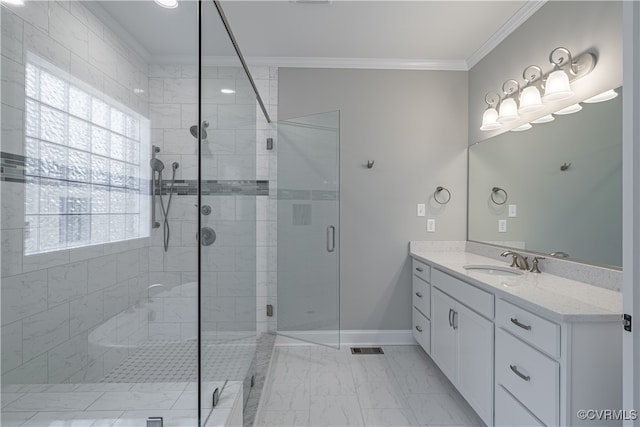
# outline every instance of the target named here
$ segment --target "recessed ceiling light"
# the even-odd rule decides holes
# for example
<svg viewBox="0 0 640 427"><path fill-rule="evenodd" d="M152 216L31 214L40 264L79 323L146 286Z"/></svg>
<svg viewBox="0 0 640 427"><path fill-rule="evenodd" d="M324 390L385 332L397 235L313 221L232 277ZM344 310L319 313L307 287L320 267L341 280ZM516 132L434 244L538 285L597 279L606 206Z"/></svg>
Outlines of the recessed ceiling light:
<svg viewBox="0 0 640 427"><path fill-rule="evenodd" d="M235 93L235 90L231 89L224 88L226 89L221 89L221 93L226 94L231 94Z"/></svg>
<svg viewBox="0 0 640 427"><path fill-rule="evenodd" d="M170 9L178 7L178 0L154 0L156 4L160 5L162 7L166 8L170 8Z"/></svg>

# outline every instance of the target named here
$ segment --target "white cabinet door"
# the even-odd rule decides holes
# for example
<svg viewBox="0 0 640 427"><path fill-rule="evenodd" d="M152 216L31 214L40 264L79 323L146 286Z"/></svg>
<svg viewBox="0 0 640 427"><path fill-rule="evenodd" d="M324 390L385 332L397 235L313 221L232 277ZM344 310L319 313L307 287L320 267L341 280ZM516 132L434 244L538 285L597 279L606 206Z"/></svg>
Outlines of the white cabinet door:
<svg viewBox="0 0 640 427"><path fill-rule="evenodd" d="M493 371L493 352L494 334L493 323L485 319L461 304L457 304L454 320L454 327L457 333L458 342L457 373L457 387L467 401L487 425L493 425L493 384L494 380Z"/></svg>
<svg viewBox="0 0 640 427"><path fill-rule="evenodd" d="M432 288L431 309L431 356L438 366L445 374L451 382L456 383L456 332L451 325L452 315L456 304L454 300L435 288Z"/></svg>

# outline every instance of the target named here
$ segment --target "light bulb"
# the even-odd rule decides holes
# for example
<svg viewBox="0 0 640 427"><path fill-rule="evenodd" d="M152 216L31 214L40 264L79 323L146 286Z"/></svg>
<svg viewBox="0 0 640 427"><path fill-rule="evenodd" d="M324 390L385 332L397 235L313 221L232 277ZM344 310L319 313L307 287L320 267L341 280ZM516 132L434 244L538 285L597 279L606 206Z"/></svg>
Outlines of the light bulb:
<svg viewBox="0 0 640 427"><path fill-rule="evenodd" d="M171 9L173 8L177 8L178 6L178 0L154 0L154 2L162 7Z"/></svg>
<svg viewBox="0 0 640 427"><path fill-rule="evenodd" d="M511 129L511 131L517 132L521 131L525 131L531 129L532 127L533 126L529 123L526 123L518 127Z"/></svg>
<svg viewBox="0 0 640 427"><path fill-rule="evenodd" d="M499 109L499 115L497 121L503 123L513 121L519 118L517 110L518 110L516 102L513 98L505 98L501 103Z"/></svg>
<svg viewBox="0 0 640 427"><path fill-rule="evenodd" d="M520 106L518 112L522 114L523 113L529 113L541 110L545 107L542 103L539 90L534 86L529 86L524 88L521 94L520 99Z"/></svg>
<svg viewBox="0 0 640 427"><path fill-rule="evenodd" d="M562 115L566 115L574 113L579 111L582 110L582 106L578 103L577 103L564 108L560 110L555 112L554 114Z"/></svg>
<svg viewBox="0 0 640 427"><path fill-rule="evenodd" d="M619 95L618 94L615 90L611 89L609 90L604 92L583 101L583 102L588 103L594 103L603 102L617 97Z"/></svg>
<svg viewBox="0 0 640 427"><path fill-rule="evenodd" d="M538 119L531 121L531 123L535 124L539 124L551 122L551 121L555 120L555 119L552 114L548 114L548 115L541 117Z"/></svg>
<svg viewBox="0 0 640 427"><path fill-rule="evenodd" d="M574 93L571 89L569 79L567 75L563 70L559 69L550 73L545 84L545 93L541 100L548 102L556 101L568 98L574 95Z"/></svg>
<svg viewBox="0 0 640 427"><path fill-rule="evenodd" d="M487 108L483 114L482 127L481 125L480 130L487 131L500 129L502 125L497 122L498 114L497 110L494 108Z"/></svg>

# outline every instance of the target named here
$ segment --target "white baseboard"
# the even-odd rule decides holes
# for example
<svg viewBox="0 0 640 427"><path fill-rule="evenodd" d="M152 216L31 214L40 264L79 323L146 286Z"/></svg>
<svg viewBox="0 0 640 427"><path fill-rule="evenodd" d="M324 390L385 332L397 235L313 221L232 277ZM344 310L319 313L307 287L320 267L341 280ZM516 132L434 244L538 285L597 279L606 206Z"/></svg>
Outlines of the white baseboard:
<svg viewBox="0 0 640 427"><path fill-rule="evenodd" d="M339 342L341 346L355 346L406 345L417 345L411 330L343 330L339 332ZM330 346L337 346L338 331L278 331L278 334L275 345L280 346L311 345L315 343L319 343Z"/></svg>

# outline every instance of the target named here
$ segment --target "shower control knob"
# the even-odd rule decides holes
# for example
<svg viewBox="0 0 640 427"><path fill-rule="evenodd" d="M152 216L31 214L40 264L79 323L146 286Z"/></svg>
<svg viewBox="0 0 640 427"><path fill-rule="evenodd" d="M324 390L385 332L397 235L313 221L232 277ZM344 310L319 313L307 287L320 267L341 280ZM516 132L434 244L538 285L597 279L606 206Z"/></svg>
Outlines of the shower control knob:
<svg viewBox="0 0 640 427"><path fill-rule="evenodd" d="M203 227L201 230L201 244L204 246L208 246L212 245L215 241L217 236L216 235L215 231L210 227Z"/></svg>
<svg viewBox="0 0 640 427"><path fill-rule="evenodd" d="M212 211L212 209L210 205L203 205L201 209L201 213L206 216L210 215Z"/></svg>

